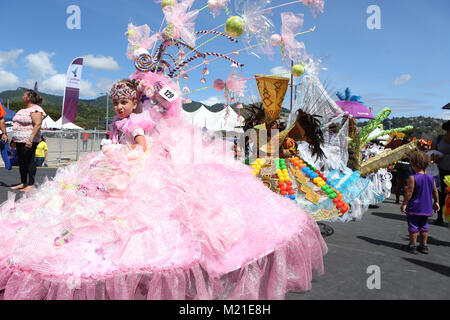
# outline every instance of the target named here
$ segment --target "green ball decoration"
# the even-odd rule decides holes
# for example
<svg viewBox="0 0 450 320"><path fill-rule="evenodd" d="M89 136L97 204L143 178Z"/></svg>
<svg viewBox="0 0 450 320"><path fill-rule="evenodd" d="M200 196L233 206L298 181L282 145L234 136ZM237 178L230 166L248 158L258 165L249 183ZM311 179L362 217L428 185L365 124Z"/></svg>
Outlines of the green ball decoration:
<svg viewBox="0 0 450 320"><path fill-rule="evenodd" d="M337 194L333 192L334 193L332 193L328 196L332 199L335 199L337 196Z"/></svg>
<svg viewBox="0 0 450 320"><path fill-rule="evenodd" d="M293 76L298 77L302 76L304 74L305 70L304 66L301 64L297 64L292 67L291 72Z"/></svg>
<svg viewBox="0 0 450 320"><path fill-rule="evenodd" d="M161 4L162 9L165 9L163 8L171 6L175 5L175 0L163 0Z"/></svg>
<svg viewBox="0 0 450 320"><path fill-rule="evenodd" d="M329 188L328 185L325 185L321 187L321 190L327 192L325 191Z"/></svg>
<svg viewBox="0 0 450 320"><path fill-rule="evenodd" d="M225 26L225 32L230 36L235 38L239 37L243 34L244 30L244 21L241 17L237 16L233 16L227 19Z"/></svg>

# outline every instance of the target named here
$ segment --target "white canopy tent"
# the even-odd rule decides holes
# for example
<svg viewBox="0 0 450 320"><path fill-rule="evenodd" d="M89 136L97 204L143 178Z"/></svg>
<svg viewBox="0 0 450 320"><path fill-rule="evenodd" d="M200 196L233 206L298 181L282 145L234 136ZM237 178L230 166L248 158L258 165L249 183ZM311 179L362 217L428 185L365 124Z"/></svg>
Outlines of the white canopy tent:
<svg viewBox="0 0 450 320"><path fill-rule="evenodd" d="M57 128L56 123L50 116L46 116L42 123L42 129L52 129Z"/></svg>
<svg viewBox="0 0 450 320"><path fill-rule="evenodd" d="M225 108L218 112L213 112L209 111L206 107L202 105L199 109L194 112L187 112L183 111L183 115L186 121L200 128L205 128L209 131L227 131L242 132L241 127L245 119L241 116L240 118L238 115L232 108L227 109Z"/></svg>
<svg viewBox="0 0 450 320"><path fill-rule="evenodd" d="M84 129L72 123L67 123L62 126L61 127L62 121L62 117L55 122L55 126L54 128L58 129L75 130L84 130Z"/></svg>

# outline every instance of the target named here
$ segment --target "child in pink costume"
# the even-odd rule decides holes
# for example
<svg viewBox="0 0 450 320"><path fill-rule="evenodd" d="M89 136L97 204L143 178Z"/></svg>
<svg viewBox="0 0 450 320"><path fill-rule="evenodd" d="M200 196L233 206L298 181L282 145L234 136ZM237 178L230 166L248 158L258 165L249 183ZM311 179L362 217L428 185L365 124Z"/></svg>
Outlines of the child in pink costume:
<svg viewBox="0 0 450 320"><path fill-rule="evenodd" d="M132 81L121 81L115 84L111 92L117 117L111 127L112 139L116 144L101 152L89 154L76 163L59 170L54 179L46 182L26 198L15 203L13 196L0 207L0 293L4 299L283 299L287 291L308 291L311 287L312 274L323 274L323 257L327 249L317 224L291 201L272 192L244 165L234 160L231 144L227 143L224 156L224 142L204 139L201 131L181 119L181 98L168 102L158 92L167 86L177 93L180 89L165 76L150 72L137 72L131 76Z"/></svg>

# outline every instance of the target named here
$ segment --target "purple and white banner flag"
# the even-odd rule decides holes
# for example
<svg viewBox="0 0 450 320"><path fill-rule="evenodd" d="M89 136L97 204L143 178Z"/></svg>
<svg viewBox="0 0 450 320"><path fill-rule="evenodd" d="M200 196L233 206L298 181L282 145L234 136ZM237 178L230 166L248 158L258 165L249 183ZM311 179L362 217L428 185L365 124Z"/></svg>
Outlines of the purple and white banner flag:
<svg viewBox="0 0 450 320"><path fill-rule="evenodd" d="M66 123L73 123L76 118L78 107L78 102L79 94L81 83L81 79L83 62L83 58L76 58L71 64L68 69L67 74L66 86L65 91L63 102L62 113L62 126Z"/></svg>

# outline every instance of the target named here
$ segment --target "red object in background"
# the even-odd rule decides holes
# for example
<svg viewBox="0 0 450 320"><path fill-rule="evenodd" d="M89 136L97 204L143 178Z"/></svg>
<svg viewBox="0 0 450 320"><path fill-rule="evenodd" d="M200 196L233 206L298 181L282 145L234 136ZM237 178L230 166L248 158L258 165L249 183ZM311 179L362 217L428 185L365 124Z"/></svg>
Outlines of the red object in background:
<svg viewBox="0 0 450 320"><path fill-rule="evenodd" d="M89 136L89 134L87 133L83 133L82 136L83 140L86 141L88 140Z"/></svg>
<svg viewBox="0 0 450 320"><path fill-rule="evenodd" d="M385 148L394 149L395 149L401 146L402 144L403 146L403 140L401 139L396 139L394 140L393 140L385 146Z"/></svg>

